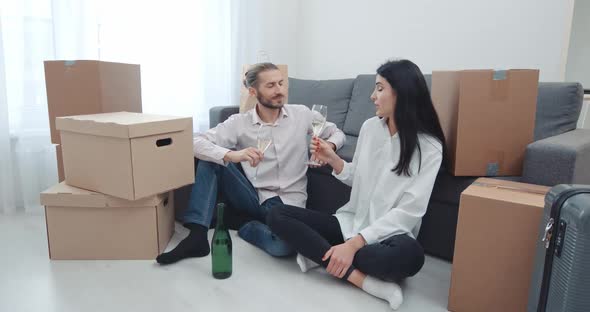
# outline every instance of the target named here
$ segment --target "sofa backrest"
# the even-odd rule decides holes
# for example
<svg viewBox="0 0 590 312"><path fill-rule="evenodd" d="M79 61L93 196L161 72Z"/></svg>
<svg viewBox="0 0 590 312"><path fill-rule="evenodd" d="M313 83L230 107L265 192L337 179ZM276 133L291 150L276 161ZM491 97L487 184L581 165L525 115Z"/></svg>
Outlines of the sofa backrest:
<svg viewBox="0 0 590 312"><path fill-rule="evenodd" d="M581 84L577 83L551 82L540 82L538 93L536 119L534 137L535 141L567 132L576 129L577 124L583 103L583 88Z"/></svg>
<svg viewBox="0 0 590 312"><path fill-rule="evenodd" d="M335 123L342 130L349 108L349 104L355 79L321 80L306 80L293 78L289 78L289 103L296 104L303 104L307 106L311 109L313 104L322 104L328 106L328 121Z"/></svg>
<svg viewBox="0 0 590 312"><path fill-rule="evenodd" d="M359 75L355 80L349 107L349 111L346 117L343 129L344 133L349 135L358 136L362 125L364 121L374 116L375 116L375 107L373 102L371 101L370 96L373 91L375 83L375 75Z"/></svg>
<svg viewBox="0 0 590 312"><path fill-rule="evenodd" d="M349 112L345 120L343 131L348 135L355 136L359 136L360 129L365 120L375 116L375 107L373 102L370 98L375 86L376 75L372 74L373 75L359 75L355 80L349 107ZM430 90L431 83L431 74L426 74L425 79Z"/></svg>
<svg viewBox="0 0 590 312"><path fill-rule="evenodd" d="M327 80L306 80L289 78L289 102L308 105L317 104L324 104L328 106L328 120L333 122L349 136L358 136L363 122L375 115L375 107L370 98L375 82L375 75L360 75L353 79ZM534 134L535 141L560 134L575 129L581 111L583 100L583 87L580 83L557 82L540 82L538 92L536 119ZM431 87L431 74L425 74L425 79L430 91Z"/></svg>

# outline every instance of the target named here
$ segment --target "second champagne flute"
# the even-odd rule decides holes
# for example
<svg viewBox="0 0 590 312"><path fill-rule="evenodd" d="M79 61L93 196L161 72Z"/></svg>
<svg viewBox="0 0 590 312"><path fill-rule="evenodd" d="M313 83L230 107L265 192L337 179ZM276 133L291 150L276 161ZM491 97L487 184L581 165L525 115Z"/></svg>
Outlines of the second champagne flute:
<svg viewBox="0 0 590 312"><path fill-rule="evenodd" d="M318 104L312 106L312 123L313 137L319 137L325 125L327 116L327 106L323 105L316 105ZM320 164L311 160L306 163L309 165L313 165L318 166L322 164Z"/></svg>
<svg viewBox="0 0 590 312"><path fill-rule="evenodd" d="M258 130L257 135L257 147L261 152L263 155L267 149L268 149L272 142L272 129L270 126L266 126L262 124L261 124ZM255 180L257 179L258 171L258 169L260 165L260 163L259 163L256 168L254 179Z"/></svg>

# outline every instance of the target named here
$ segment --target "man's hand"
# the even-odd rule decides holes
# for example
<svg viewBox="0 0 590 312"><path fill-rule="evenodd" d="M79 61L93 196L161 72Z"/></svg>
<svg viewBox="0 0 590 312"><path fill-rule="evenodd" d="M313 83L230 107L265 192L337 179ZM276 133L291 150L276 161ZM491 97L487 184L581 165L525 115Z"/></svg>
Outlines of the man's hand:
<svg viewBox="0 0 590 312"><path fill-rule="evenodd" d="M322 261L327 261L325 260L330 259L330 261L326 269L328 273L336 277L341 278L345 275L352 263L355 255L357 251L365 245L365 239L360 235L358 235L353 238L349 240L342 244L334 246L328 250L322 259Z"/></svg>
<svg viewBox="0 0 590 312"><path fill-rule="evenodd" d="M224 161L229 162L236 163L244 161L248 161L252 167L256 167L260 162L263 158L263 153L256 148L252 147L248 147L239 151L230 151L226 153L223 159Z"/></svg>

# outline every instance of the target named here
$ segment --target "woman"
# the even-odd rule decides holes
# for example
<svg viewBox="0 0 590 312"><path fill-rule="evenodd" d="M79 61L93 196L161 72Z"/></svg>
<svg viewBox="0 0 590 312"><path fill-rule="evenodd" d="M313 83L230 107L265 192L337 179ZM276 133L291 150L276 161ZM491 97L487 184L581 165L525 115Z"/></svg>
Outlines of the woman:
<svg viewBox="0 0 590 312"><path fill-rule="evenodd" d="M370 98L376 105L376 117L369 119L362 125L352 163L345 162L332 150L327 142L318 138L313 139L310 147L316 158L331 165L335 177L352 187L350 201L331 215L286 205L275 206L270 212L267 221L272 230L299 253L298 262L305 273L310 263L308 259L323 266L333 276L346 280L374 296L387 300L392 308L397 309L403 301L402 292L396 282L415 274L423 267L424 253L416 238L438 172L445 155L445 139L424 78L417 66L408 60L388 61L377 69L375 88Z"/></svg>

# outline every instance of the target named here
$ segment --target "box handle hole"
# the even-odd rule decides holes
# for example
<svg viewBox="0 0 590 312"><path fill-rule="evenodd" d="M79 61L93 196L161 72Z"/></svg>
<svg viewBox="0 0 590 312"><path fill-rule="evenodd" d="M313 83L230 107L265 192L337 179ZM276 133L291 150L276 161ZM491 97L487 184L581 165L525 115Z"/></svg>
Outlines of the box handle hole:
<svg viewBox="0 0 590 312"><path fill-rule="evenodd" d="M172 140L171 138L167 138L165 139L160 139L156 141L156 145L159 147L167 146L172 144Z"/></svg>

